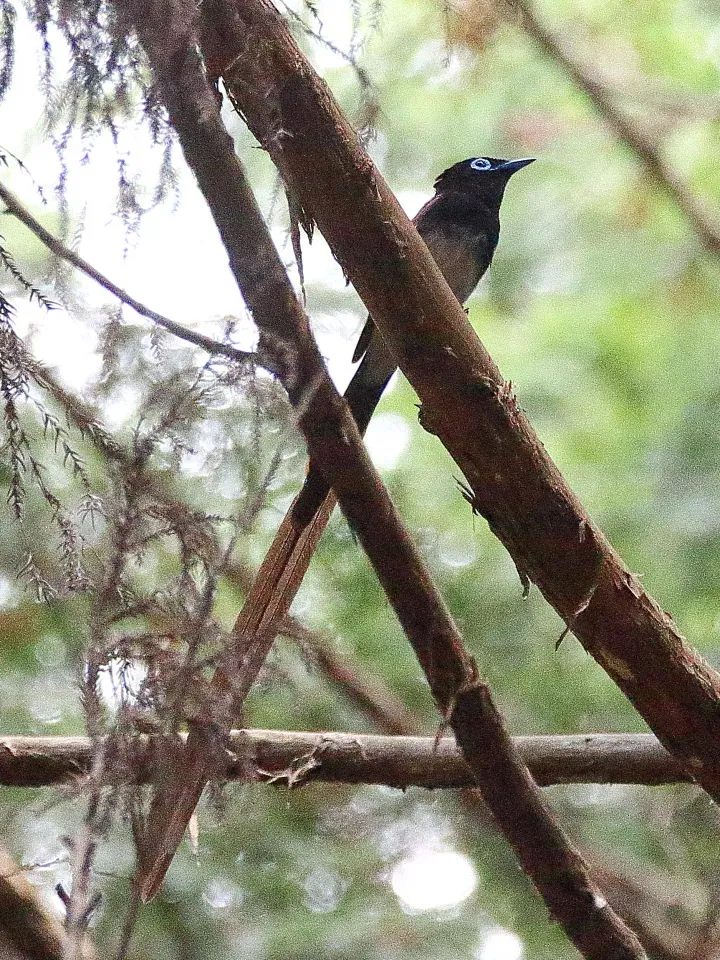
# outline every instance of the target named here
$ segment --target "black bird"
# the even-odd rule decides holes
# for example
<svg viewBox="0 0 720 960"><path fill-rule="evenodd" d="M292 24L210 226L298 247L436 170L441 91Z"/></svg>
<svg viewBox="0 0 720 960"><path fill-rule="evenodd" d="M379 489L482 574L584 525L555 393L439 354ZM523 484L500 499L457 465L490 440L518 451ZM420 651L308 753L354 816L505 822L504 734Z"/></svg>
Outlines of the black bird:
<svg viewBox="0 0 720 960"><path fill-rule="evenodd" d="M533 158L506 160L489 157L476 157L456 163L439 175L434 184L435 194L412 220L460 304L466 301L489 266L498 242L500 229L499 212L506 185L513 174L533 162ZM372 318L368 317L352 358L361 362L344 394L361 433L365 432L376 407L396 367ZM307 523L320 506L329 490L327 482L311 465L303 487L292 507L294 518L301 524Z"/></svg>

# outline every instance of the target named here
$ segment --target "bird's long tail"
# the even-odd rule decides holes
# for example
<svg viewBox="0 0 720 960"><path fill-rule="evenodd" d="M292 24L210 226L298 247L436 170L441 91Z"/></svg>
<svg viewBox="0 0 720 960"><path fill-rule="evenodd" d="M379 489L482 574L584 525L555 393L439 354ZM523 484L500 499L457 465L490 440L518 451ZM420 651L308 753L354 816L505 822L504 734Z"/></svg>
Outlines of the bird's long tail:
<svg viewBox="0 0 720 960"><path fill-rule="evenodd" d="M258 572L233 631L239 642L243 679L236 693L241 701L255 678L253 671L256 659L259 670L281 623L287 613L301 583L336 502L329 485L322 473L311 463L303 485L284 518ZM362 435L363 434L396 367L378 333L374 332L364 358L343 395ZM237 661L226 668L230 674L237 674L239 665Z"/></svg>
<svg viewBox="0 0 720 960"><path fill-rule="evenodd" d="M241 704L260 670L280 626L301 584L336 502L335 497L321 472L311 463L304 484L285 516L258 572L233 629L235 643L213 678L214 693ZM177 762L169 760L161 771L142 844L141 861L136 878L136 888L143 902L150 901L159 888L206 783L212 774L217 751L208 741L209 731L199 725L192 728L186 746ZM395 367L378 333L373 332L366 352L344 395L360 431L364 433Z"/></svg>

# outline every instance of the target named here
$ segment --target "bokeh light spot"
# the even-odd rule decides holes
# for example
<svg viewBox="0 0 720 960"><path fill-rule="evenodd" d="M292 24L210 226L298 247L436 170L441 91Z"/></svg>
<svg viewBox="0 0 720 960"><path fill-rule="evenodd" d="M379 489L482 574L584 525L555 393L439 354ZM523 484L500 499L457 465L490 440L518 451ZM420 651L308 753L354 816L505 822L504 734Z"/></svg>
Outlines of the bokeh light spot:
<svg viewBox="0 0 720 960"><path fill-rule="evenodd" d="M460 853L449 851L426 851L417 852L403 860L394 868L391 878L392 889L404 906L412 910L448 909L454 907L469 897L476 888L478 880L476 872L469 860Z"/></svg>

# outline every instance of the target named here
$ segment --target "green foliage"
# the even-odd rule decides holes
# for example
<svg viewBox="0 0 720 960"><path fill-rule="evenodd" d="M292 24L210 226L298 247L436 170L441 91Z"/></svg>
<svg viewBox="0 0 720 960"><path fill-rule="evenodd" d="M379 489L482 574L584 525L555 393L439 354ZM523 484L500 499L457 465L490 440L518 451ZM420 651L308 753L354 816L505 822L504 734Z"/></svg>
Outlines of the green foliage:
<svg viewBox="0 0 720 960"><path fill-rule="evenodd" d="M428 0L347 3L365 30L355 58L365 74L298 28L299 36L352 118L362 124L377 100L376 139L368 145L388 181L415 213L438 171L466 155L537 156L539 161L512 181L503 209L502 236L494 264L468 308L472 321L560 469L628 564L710 662L720 665L717 571L720 567L720 403L717 257L705 251L681 210L597 114L593 105L512 19L487 30L481 50L451 45L455 14ZM573 957L494 830L447 796L319 786L293 792L252 784L224 790L216 819L209 803L202 809L199 857L181 849L159 901L142 913L130 956L246 958L482 958L483 936L498 924L519 933L529 959ZM525 601L513 563L461 497L456 469L437 440L418 427L413 391L398 381L379 409L405 420L412 444L385 477L514 733L643 730L639 716L571 635L555 650L563 625L534 588ZM213 537L257 565L302 474L302 454L281 399L270 382L209 367L198 385L199 360L114 320L105 327L105 370L89 393L106 414L128 386L141 398L116 432L155 481L211 517ZM709 3L549 0L537 9L609 87L620 110L649 132L685 184L714 211L719 198L716 12ZM81 730L83 717L77 690L97 603L85 588L71 591L59 560L58 527L49 534L48 503L37 490L26 493L22 526L12 525L12 502L1 513L6 534L0 544L0 625L4 732L56 733ZM566 787L547 792L555 811L574 837L613 858L713 887L717 818L692 788L663 789ZM294 609L338 651L384 680L431 735L439 720L417 664L364 557L340 517L332 522ZM16 414L41 446L50 481L78 528L88 578L99 584L113 558L112 514L127 489L83 430L35 386L31 392L62 421L61 450L55 451L58 432L28 403ZM124 656L133 630L171 634L175 617L186 632L204 595L207 557L193 524L155 517L122 582L133 602L153 602L115 637ZM57 140L76 123L90 144L103 124L122 124L145 96L154 139L166 142L137 51L116 35L99 60L84 60L83 19L69 21L71 78L56 89ZM293 642L281 639L247 705L247 724L281 728L369 730L373 725ZM481 881L471 897L449 911L404 912L388 883L394 865L420 845L459 849L472 859ZM78 801L14 791L1 796L6 841L23 862L41 862L78 820ZM339 316L351 312L359 327L364 310L334 264L307 285L308 307L328 354L351 353L349 340L338 347ZM102 847L94 880L106 897L95 931L99 945L115 937L133 866L124 825ZM228 119L263 206L284 230L274 173L236 117ZM243 599L237 582L219 577L212 610L223 631L230 628ZM301 9L313 31L346 48L351 38L332 34L339 4L335 1ZM62 454L65 441L80 457L94 494L105 499L107 517L83 518L84 478ZM53 600L42 607L16 577L28 557L53 588ZM2 452L2 480L12 491L18 479L11 433ZM10 245L24 277L41 276L44 265ZM54 10L38 3L35 18L50 25ZM59 874L37 871L49 894ZM13 47L5 40L0 92ZM259 494L266 496L259 517L247 505ZM203 652L214 652L218 637L203 637ZM37 823L26 835L30 803ZM79 222L83 211L69 209L69 223ZM13 19L3 4L5 37ZM171 177L164 153L160 181Z"/></svg>

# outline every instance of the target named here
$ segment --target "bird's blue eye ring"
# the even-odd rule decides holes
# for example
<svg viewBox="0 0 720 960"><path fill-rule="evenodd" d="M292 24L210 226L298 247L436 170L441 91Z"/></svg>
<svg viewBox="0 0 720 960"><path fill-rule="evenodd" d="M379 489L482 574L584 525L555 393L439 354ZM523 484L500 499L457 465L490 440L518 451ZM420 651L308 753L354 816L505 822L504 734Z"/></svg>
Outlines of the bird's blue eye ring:
<svg viewBox="0 0 720 960"><path fill-rule="evenodd" d="M481 171L490 169L492 165L488 159L480 157L472 160L470 164L471 169Z"/></svg>

